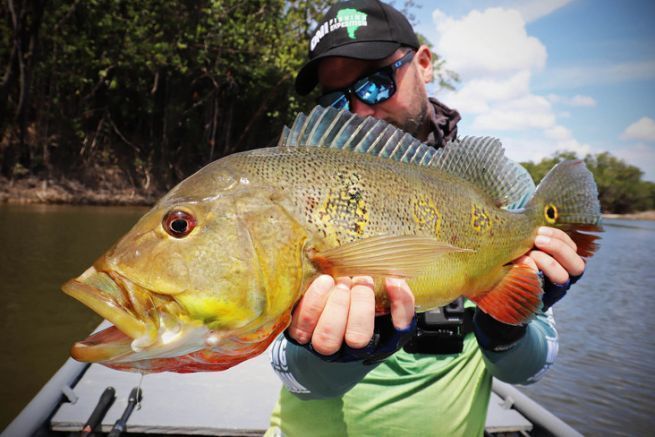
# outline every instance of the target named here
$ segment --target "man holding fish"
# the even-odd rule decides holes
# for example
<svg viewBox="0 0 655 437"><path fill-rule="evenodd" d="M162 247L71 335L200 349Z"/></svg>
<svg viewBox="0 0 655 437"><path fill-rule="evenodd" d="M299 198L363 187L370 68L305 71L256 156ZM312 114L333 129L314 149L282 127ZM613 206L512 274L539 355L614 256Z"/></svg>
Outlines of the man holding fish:
<svg viewBox="0 0 655 437"><path fill-rule="evenodd" d="M554 166L537 187L524 169L506 157L499 140L483 137L455 138L459 114L426 95L425 84L433 80L430 49L420 44L405 17L390 6L373 0L355 0L332 7L310 42L310 62L300 71L295 84L302 94L321 84L320 104L308 114L298 114L292 128L285 128L276 147L257 148L218 159L176 185L91 267L62 286L63 291L111 322L111 326L73 344L71 355L79 361L101 363L114 369L144 373L222 371L263 353L272 343L272 363L286 387L272 416L270 432L291 435L364 435L403 434L482 435L493 375L512 384L536 381L556 358L557 336L549 308L585 270L584 260L596 250L594 231L600 231L600 208L596 184L581 160L564 161Z"/></svg>
<svg viewBox="0 0 655 437"><path fill-rule="evenodd" d="M321 275L313 282L296 307L288 330L274 342L272 363L285 385L272 418L268 435L483 435L492 375L513 384L535 382L553 362L557 352L557 334L549 307L563 296L570 285L582 275L586 263L576 251L576 244L566 233L553 227L540 227L534 242L534 249L513 262L518 266L526 266L542 273L544 280L543 310L527 323L509 324L499 322L469 302L457 312L454 334L460 336L459 350L426 344L431 325L428 315L419 319L420 340L416 335L415 298L406 280L387 278L385 284L391 315L376 318L374 283L372 277L336 277ZM433 79L432 55L428 47L420 44L407 19L391 6L372 0L356 0L333 5L311 39L308 63L299 71L295 88L303 96L319 85L322 93L318 104L385 120L437 149L456 138L459 114L428 95L425 85ZM436 314L435 332L453 322L446 308ZM408 342L412 347L401 348Z"/></svg>

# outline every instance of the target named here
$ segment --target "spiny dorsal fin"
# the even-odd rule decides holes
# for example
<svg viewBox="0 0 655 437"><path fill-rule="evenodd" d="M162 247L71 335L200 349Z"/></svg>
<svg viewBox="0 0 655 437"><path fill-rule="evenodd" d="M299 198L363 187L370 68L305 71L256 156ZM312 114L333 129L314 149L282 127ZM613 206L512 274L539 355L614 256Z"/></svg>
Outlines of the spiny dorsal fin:
<svg viewBox="0 0 655 437"><path fill-rule="evenodd" d="M369 154L412 164L435 167L473 183L509 209L523 208L534 191L534 183L526 170L521 166L505 157L502 145L499 140L489 137L468 137L448 143L445 148L436 149L426 145L410 135L382 120L378 120L371 117L361 117L346 111L316 106L307 117L300 112L290 129L285 128L277 146L292 147L297 146L335 148Z"/></svg>
<svg viewBox="0 0 655 437"><path fill-rule="evenodd" d="M535 187L533 180L525 168L505 156L503 146L498 139L490 137L466 137L450 142L434 156L428 164L465 179L480 187L493 198L499 201L508 209L516 209L523 208L534 193Z"/></svg>
<svg viewBox="0 0 655 437"><path fill-rule="evenodd" d="M289 141L289 136L291 132L291 128L290 130L289 127L285 126L284 125L282 133L278 141L278 142L277 146L281 146L285 144Z"/></svg>

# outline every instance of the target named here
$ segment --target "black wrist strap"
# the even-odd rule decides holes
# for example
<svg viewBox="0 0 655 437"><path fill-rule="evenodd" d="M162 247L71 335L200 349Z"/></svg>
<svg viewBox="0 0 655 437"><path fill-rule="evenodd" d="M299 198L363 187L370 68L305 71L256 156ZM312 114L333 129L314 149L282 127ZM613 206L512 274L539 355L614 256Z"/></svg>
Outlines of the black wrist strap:
<svg viewBox="0 0 655 437"><path fill-rule="evenodd" d="M538 272L543 282L543 289L544 293L542 297L542 311L546 311L565 296L572 285L576 283L582 276L582 274L575 276L570 276L566 282L562 284L555 284L541 272Z"/></svg>
<svg viewBox="0 0 655 437"><path fill-rule="evenodd" d="M483 349L496 352L507 350L514 346L525 334L527 330L527 325L509 325L498 321L477 307L473 319L473 327L478 343Z"/></svg>

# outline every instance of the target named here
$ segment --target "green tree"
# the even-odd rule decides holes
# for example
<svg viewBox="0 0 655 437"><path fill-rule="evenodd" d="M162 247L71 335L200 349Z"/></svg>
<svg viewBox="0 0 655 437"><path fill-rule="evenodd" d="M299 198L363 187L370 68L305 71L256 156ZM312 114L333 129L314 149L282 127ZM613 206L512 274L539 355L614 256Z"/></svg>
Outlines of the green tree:
<svg viewBox="0 0 655 437"><path fill-rule="evenodd" d="M555 152L551 157L544 158L538 163L534 163L530 161L521 163L528 171L536 183L540 182L548 171L558 163L565 160L577 159L577 156L575 152L565 151Z"/></svg>
<svg viewBox="0 0 655 437"><path fill-rule="evenodd" d="M652 208L649 199L649 192L648 183L641 180L643 173L639 168L628 164L624 161L613 156L608 151L594 156L586 156L585 162L592 172L597 182L601 204L606 212L625 213Z"/></svg>
<svg viewBox="0 0 655 437"><path fill-rule="evenodd" d="M11 50L1 49L0 54L7 64L0 95L0 109L7 113L24 115L20 125L18 117L4 117L0 129L4 150L0 157L3 175L11 177L18 165L33 173L61 174L65 168L67 176L78 173L82 180L93 180L100 169L114 168L136 187L149 187L154 180L161 188L169 185L210 160L235 151L274 143L283 123L288 122L302 102L293 95L293 75L306 56L306 36L315 19L327 6L327 1L285 0L251 1L224 0L200 1L153 1L90 0L83 2L50 2L40 12L35 8L42 3L15 0L2 3L11 10L9 26L5 20L0 27L2 41L17 41L23 34L36 35L37 15L44 17L38 24L42 37L38 43L18 44ZM25 57L33 68L33 80L23 81L19 73L25 70L18 55L31 45L40 49ZM23 21L13 19L14 15L23 16Z"/></svg>
<svg viewBox="0 0 655 437"><path fill-rule="evenodd" d="M144 192L160 192L203 165L228 153L275 144L283 125L291 122L298 111L311 108L315 95L299 98L293 88L295 74L307 58L307 42L320 17L326 12L332 0L174 0L166 1L90 0L80 1L8 0L0 4L0 64L4 70L0 87L0 175L13 179L26 174L52 179L77 179L92 188L130 187ZM440 86L452 86L453 76L443 68L443 59L435 58ZM405 0L401 8L410 13L416 7L412 0Z"/></svg>

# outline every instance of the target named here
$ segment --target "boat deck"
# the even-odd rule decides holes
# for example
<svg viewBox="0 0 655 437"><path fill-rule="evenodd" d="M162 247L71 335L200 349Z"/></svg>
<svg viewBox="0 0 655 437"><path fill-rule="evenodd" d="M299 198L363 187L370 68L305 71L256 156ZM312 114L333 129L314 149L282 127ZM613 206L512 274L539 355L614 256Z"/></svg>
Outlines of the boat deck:
<svg viewBox="0 0 655 437"><path fill-rule="evenodd" d="M129 433L141 433L189 435L260 435L267 429L270 415L282 385L268 363L268 354L266 353L226 371L188 374L160 373L146 376L142 382L143 399L140 410L135 409L126 425ZM112 386L116 392L116 400L102 421L101 431L108 433L125 409L130 391L140 383L140 375L116 371L100 365L90 365L73 388L75 403L67 402L62 404L51 419L51 429L55 431L80 431L89 417L105 387ZM490 402L486 426L487 433L530 432L534 425L509 405L494 392Z"/></svg>

